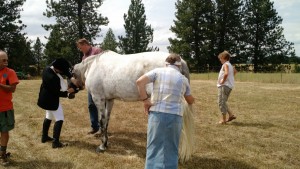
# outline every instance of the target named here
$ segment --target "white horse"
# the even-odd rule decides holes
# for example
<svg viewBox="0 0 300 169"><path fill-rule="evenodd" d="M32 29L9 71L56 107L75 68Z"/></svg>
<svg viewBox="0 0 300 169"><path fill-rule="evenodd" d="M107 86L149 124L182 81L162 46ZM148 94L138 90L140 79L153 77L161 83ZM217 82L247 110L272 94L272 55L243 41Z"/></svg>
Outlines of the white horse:
<svg viewBox="0 0 300 169"><path fill-rule="evenodd" d="M107 132L110 115L115 98L124 101L139 101L139 95L136 84L136 80L145 73L155 68L161 67L165 67L165 60L169 55L169 53L161 52L148 52L126 55L121 55L111 51L104 51L104 52L87 58L80 63L75 65L73 71L74 77L76 80L77 86L81 87L85 86L91 94L99 113L99 119L102 135L102 144L97 147L97 152L105 151L107 147L108 137ZM184 129L188 130L187 132L183 132L184 139L181 138L181 143L182 147L179 151L181 155L181 159L185 160L189 158L192 152L193 140L193 121L189 121L187 127L184 123ZM182 72L189 80L189 70L185 61L182 59ZM148 85L147 89L147 93L150 94L152 89L152 85ZM184 108L184 110L191 110L188 108Z"/></svg>

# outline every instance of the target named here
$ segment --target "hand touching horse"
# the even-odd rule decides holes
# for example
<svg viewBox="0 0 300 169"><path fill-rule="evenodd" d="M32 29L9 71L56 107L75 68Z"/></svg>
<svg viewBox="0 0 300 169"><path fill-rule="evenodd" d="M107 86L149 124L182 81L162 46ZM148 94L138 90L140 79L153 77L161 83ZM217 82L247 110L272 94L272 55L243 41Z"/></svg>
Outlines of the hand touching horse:
<svg viewBox="0 0 300 169"><path fill-rule="evenodd" d="M81 87L85 86L91 94L99 113L99 119L102 135L102 144L97 147L97 152L105 151L107 147L108 137L108 133L107 133L110 116L114 101L115 98L124 101L139 101L139 95L135 81L145 73L155 68L165 66L165 60L169 53L161 52L148 52L126 55L121 55L111 51L105 51L102 53L89 57L80 63L75 65L73 72L77 86ZM186 63L182 59L182 72L189 80L189 71ZM150 94L152 89L149 85L147 89L148 94ZM188 149L186 145L184 149Z"/></svg>

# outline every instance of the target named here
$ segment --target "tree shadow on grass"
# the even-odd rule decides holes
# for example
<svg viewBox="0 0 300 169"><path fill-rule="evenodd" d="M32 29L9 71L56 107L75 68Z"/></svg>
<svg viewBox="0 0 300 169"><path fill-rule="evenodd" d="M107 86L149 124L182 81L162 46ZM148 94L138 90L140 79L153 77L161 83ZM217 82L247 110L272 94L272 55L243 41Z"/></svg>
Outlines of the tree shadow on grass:
<svg viewBox="0 0 300 169"><path fill-rule="evenodd" d="M255 123L239 122L233 122L229 124L232 125L233 125L241 127L253 127L260 128L264 129L272 127L275 127L275 125L269 122L259 122Z"/></svg>
<svg viewBox="0 0 300 169"><path fill-rule="evenodd" d="M10 160L10 164L5 167L5 168L24 169L58 169L62 168L67 169L71 169L75 166L72 163L68 162L52 162L44 160L31 160L19 162L18 161Z"/></svg>
<svg viewBox="0 0 300 169"><path fill-rule="evenodd" d="M232 159L222 159L204 158L192 156L192 158L187 162L183 164L181 163L179 163L179 169L256 169L256 168L245 163Z"/></svg>

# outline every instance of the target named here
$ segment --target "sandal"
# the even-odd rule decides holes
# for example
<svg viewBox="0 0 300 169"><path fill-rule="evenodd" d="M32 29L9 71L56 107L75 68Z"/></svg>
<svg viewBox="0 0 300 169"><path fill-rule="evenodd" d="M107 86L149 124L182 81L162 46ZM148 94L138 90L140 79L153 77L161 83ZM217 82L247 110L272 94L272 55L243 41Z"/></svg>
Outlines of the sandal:
<svg viewBox="0 0 300 169"><path fill-rule="evenodd" d="M225 125L227 123L224 121L219 121L217 124Z"/></svg>
<svg viewBox="0 0 300 169"><path fill-rule="evenodd" d="M233 120L237 118L233 115L229 117L227 121L228 122L232 121Z"/></svg>
<svg viewBox="0 0 300 169"><path fill-rule="evenodd" d="M7 152L9 153L5 153L1 155L0 156L0 161L1 165L5 166L9 164L8 158L10 157L11 153Z"/></svg>

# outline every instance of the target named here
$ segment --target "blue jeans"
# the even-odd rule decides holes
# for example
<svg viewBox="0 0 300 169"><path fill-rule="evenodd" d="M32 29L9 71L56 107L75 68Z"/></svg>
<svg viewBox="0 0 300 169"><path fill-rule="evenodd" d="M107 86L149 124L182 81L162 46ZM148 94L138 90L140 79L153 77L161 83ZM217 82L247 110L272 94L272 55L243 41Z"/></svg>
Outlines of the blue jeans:
<svg viewBox="0 0 300 169"><path fill-rule="evenodd" d="M178 169L178 153L179 143L182 125L182 117L177 115L165 113L158 112L154 112L150 111L148 118L147 141L147 145L146 160L145 169Z"/></svg>
<svg viewBox="0 0 300 169"><path fill-rule="evenodd" d="M88 91L88 106L90 118L91 123L91 127L95 130L99 130L99 126L98 111L96 106L93 101L92 96Z"/></svg>

